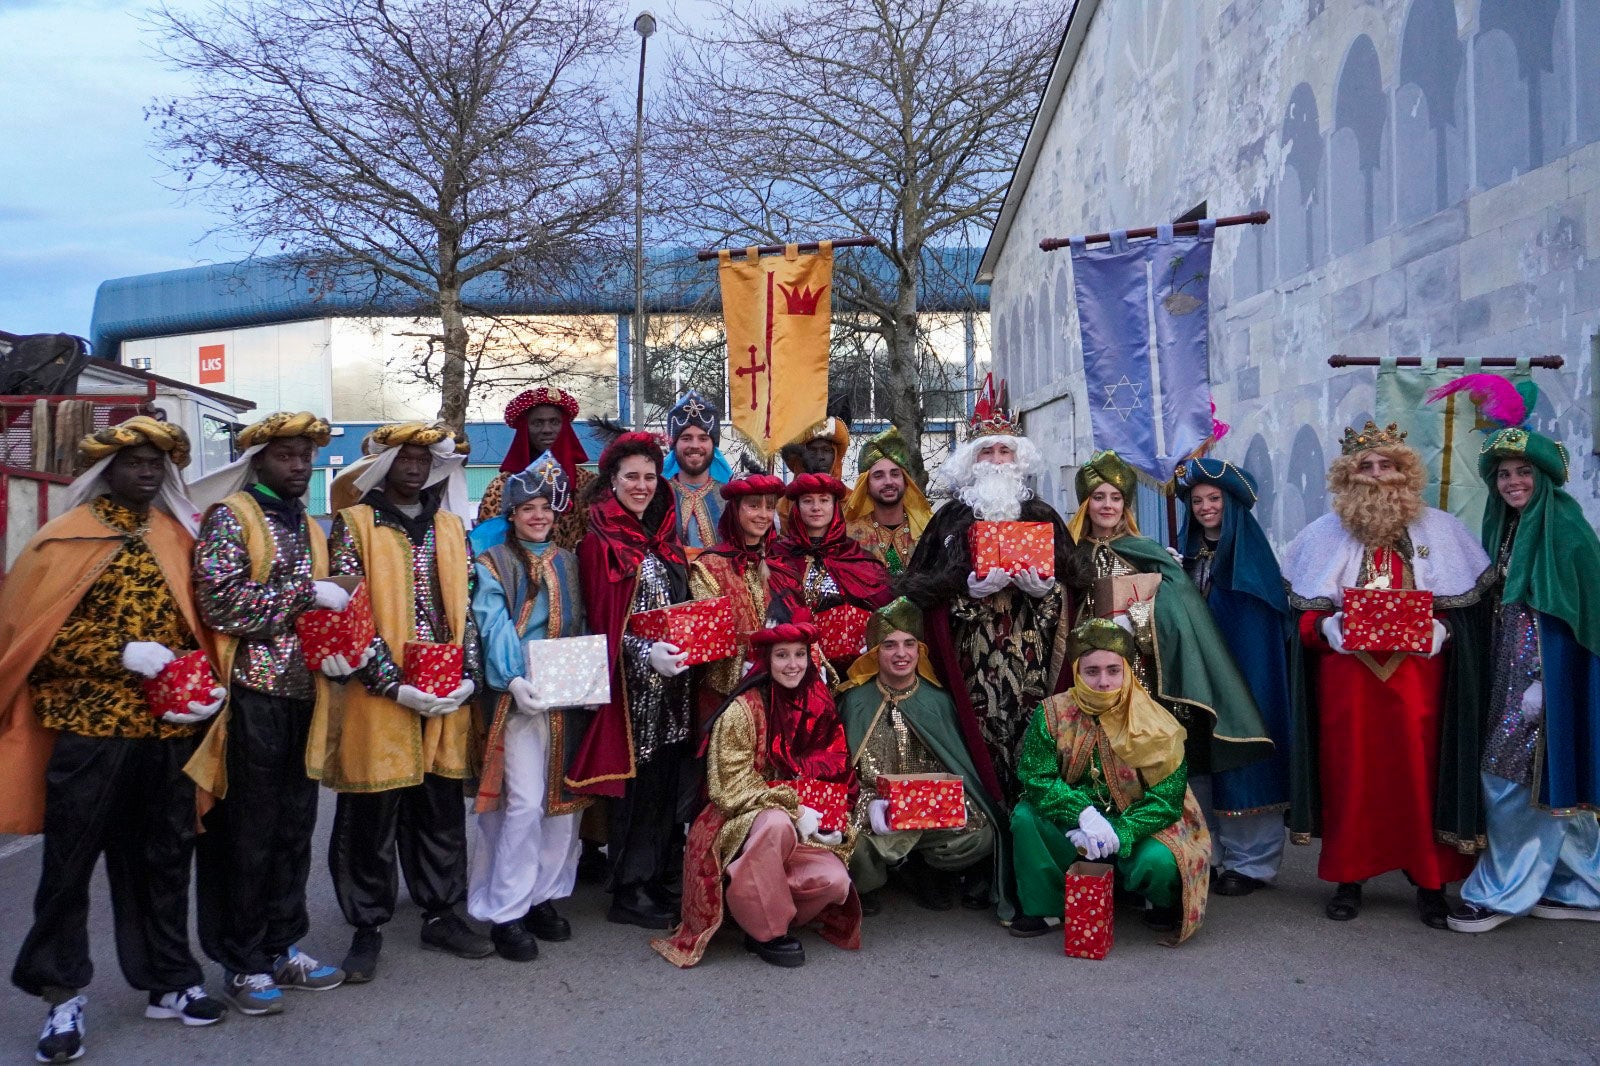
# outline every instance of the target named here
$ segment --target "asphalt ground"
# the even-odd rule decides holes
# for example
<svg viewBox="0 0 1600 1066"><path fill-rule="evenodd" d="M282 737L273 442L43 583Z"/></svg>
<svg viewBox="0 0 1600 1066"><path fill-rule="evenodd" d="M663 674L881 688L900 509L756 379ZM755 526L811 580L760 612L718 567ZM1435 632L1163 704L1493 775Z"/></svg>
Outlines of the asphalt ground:
<svg viewBox="0 0 1600 1066"><path fill-rule="evenodd" d="M1557 1063L1600 1063L1600 923L1525 920L1476 936L1430 930L1416 919L1413 891L1398 873L1370 882L1362 916L1336 924L1321 915L1329 887L1315 878L1315 848L1291 848L1278 886L1241 899L1212 897L1205 925L1190 943L1168 949L1127 910L1118 911L1115 948L1103 962L1064 958L1059 933L1025 941L1008 936L986 913L924 911L891 890L883 913L867 920L860 952L841 952L811 933L802 934L810 960L799 970L779 970L744 953L736 930L719 934L699 967L680 972L648 949L648 932L604 922L605 896L586 884L560 908L575 925L572 941L546 946L531 964L460 960L420 948L419 913L404 896L373 983L320 993L288 992L285 1014L258 1019L237 1015L204 1029L143 1019L144 996L125 987L116 965L104 879L98 876L90 928L98 977L89 989L86 1063L181 1064L598 1062L891 1063L1102 1061ZM0 957L9 966L28 926L41 849L27 841L0 837ZM302 948L327 962L341 960L350 934L337 910L319 846L331 822L332 796L325 793L310 891L313 928ZM29 1062L44 1014L41 1003L14 990L0 997L0 1061ZM206 965L214 991L219 971Z"/></svg>

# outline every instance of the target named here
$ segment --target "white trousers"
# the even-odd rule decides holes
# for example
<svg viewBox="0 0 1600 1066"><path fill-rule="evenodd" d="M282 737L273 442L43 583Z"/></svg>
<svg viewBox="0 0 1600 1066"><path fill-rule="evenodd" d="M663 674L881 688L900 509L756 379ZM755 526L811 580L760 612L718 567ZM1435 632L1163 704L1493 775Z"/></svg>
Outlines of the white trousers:
<svg viewBox="0 0 1600 1066"><path fill-rule="evenodd" d="M473 918L500 924L522 918L533 907L548 900L570 896L575 884L580 850L579 813L547 817L545 811L550 726L547 714L531 716L510 710L504 731L504 771L501 809L476 815L476 838L469 871L468 912Z"/></svg>

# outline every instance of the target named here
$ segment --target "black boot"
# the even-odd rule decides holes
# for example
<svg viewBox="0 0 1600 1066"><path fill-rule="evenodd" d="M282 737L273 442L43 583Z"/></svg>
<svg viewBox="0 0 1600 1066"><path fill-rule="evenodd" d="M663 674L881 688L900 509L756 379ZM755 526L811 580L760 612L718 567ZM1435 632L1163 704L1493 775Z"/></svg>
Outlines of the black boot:
<svg viewBox="0 0 1600 1066"><path fill-rule="evenodd" d="M608 921L619 924L629 924L652 930L667 930L675 926L675 916L656 902L641 883L619 887L614 893L607 917Z"/></svg>
<svg viewBox="0 0 1600 1066"><path fill-rule="evenodd" d="M744 940L746 950L756 955L767 963L784 968L800 967L805 961L805 952L802 944L793 936L783 935L764 942L758 941L746 934Z"/></svg>
<svg viewBox="0 0 1600 1066"><path fill-rule="evenodd" d="M553 902L547 900L533 907L520 923L534 936L548 942L560 942L570 940L572 933L570 923L556 911Z"/></svg>
<svg viewBox="0 0 1600 1066"><path fill-rule="evenodd" d="M1425 925L1435 929L1448 929L1449 910L1443 889L1427 889L1418 887L1417 892L1417 905L1420 919Z"/></svg>
<svg viewBox="0 0 1600 1066"><path fill-rule="evenodd" d="M913 852L895 871L900 882L912 895L919 907L934 911L947 911L954 908L957 895L956 878L947 872L934 869L917 853Z"/></svg>
<svg viewBox="0 0 1600 1066"><path fill-rule="evenodd" d="M539 952L538 943L533 933L518 919L503 923L494 923L490 929L490 938L495 950L501 957L510 961L525 962L537 959Z"/></svg>
<svg viewBox="0 0 1600 1066"><path fill-rule="evenodd" d="M1362 905L1362 882L1339 883L1333 896L1325 906L1325 914L1329 919L1337 921L1351 921L1359 915Z"/></svg>
<svg viewBox="0 0 1600 1066"><path fill-rule="evenodd" d="M490 939L477 933L455 911L445 911L424 917L421 935L422 945L427 948L443 951L461 958L474 959L487 957L495 951L495 945Z"/></svg>
<svg viewBox="0 0 1600 1066"><path fill-rule="evenodd" d="M580 882L597 885L604 884L608 875L608 865L606 857L598 843L585 839L582 843L577 869L577 877Z"/></svg>
<svg viewBox="0 0 1600 1066"><path fill-rule="evenodd" d="M382 945L382 933L379 927L358 927L354 933L349 951L341 966L345 973L345 983L356 984L369 982L374 978Z"/></svg>

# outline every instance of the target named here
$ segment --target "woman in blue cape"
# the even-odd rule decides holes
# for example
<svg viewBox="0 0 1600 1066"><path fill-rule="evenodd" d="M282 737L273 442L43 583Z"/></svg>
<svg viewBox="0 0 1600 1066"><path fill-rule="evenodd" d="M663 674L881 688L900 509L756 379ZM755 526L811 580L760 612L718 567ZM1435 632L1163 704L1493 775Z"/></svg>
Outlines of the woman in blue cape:
<svg viewBox="0 0 1600 1066"><path fill-rule="evenodd" d="M1600 921L1600 660L1600 542L1575 499L1561 488L1569 476L1566 448L1527 427L1539 393L1530 381L1515 387L1496 375L1468 375L1439 390L1432 400L1465 388L1488 418L1502 426L1488 435L1480 451L1479 469L1490 490L1483 523L1483 544L1496 564L1490 691L1481 774L1488 842L1447 923L1457 932L1482 933L1518 916Z"/></svg>
<svg viewBox="0 0 1600 1066"><path fill-rule="evenodd" d="M1177 487L1186 504L1179 541L1185 568L1215 617L1224 640L1247 683L1275 749L1270 758L1190 781L1203 807L1216 817L1211 827L1216 845L1213 861L1220 872L1213 889L1220 895L1243 896L1276 879L1286 837L1283 813L1289 804L1289 753L1291 712L1288 652L1293 626L1279 565L1266 536L1252 512L1258 495L1255 479L1246 471L1225 459L1197 458L1186 461L1178 472Z"/></svg>

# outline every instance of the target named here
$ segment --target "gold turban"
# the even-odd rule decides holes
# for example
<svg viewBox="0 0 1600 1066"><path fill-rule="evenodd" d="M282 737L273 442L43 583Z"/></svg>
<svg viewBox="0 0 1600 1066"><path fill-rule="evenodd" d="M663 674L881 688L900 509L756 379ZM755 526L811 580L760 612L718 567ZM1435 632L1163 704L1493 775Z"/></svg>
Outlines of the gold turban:
<svg viewBox="0 0 1600 1066"><path fill-rule="evenodd" d="M1137 477L1133 469L1113 451L1099 451L1079 468L1074 483L1079 505L1077 511L1068 524L1068 530L1074 542L1081 542L1092 528L1087 511L1088 497L1102 484L1109 484L1121 493L1124 507L1124 517L1130 534L1139 535L1135 511Z"/></svg>
<svg viewBox="0 0 1600 1066"><path fill-rule="evenodd" d="M1074 661L1091 651L1099 650L1113 651L1132 664L1137 654L1133 636L1110 619L1092 618L1081 623L1071 631L1069 641L1069 656Z"/></svg>
<svg viewBox="0 0 1600 1066"><path fill-rule="evenodd" d="M79 444L79 454L86 464L92 464L108 457L125 448L146 444L158 447L180 470L188 465L191 457L189 437L180 426L158 420L146 415L137 415L123 422L105 428L83 438Z"/></svg>
<svg viewBox="0 0 1600 1066"><path fill-rule="evenodd" d="M407 445L430 447L446 439L455 439L455 434L451 427L441 422L410 421L383 425L372 431L369 437L373 450L396 448ZM458 441L457 449L458 453L462 450Z"/></svg>
<svg viewBox="0 0 1600 1066"><path fill-rule="evenodd" d="M308 412L276 412L248 426L238 434L237 443L240 449L248 449L276 439L307 437L318 447L325 447L331 439L331 425L325 420Z"/></svg>

